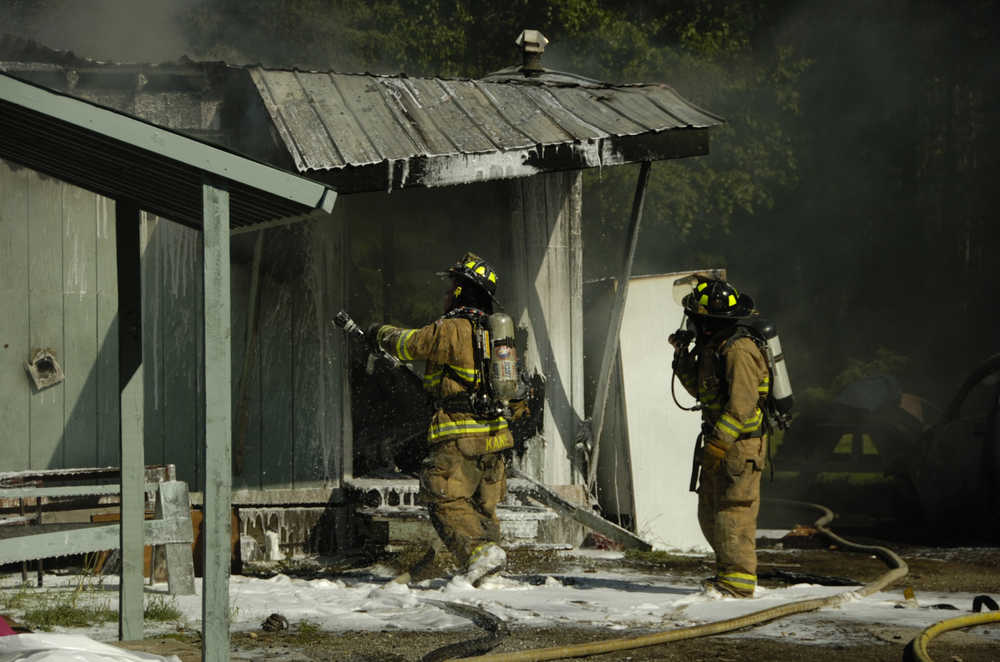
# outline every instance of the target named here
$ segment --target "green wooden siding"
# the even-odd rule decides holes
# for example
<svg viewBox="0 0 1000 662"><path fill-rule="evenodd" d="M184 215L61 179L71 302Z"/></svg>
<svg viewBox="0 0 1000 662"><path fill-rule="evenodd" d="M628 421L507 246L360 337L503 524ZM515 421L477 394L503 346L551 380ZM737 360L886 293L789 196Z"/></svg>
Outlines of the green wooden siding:
<svg viewBox="0 0 1000 662"><path fill-rule="evenodd" d="M0 301L3 313L0 318L0 417L5 429L5 470L17 470L29 468L30 438L29 414L30 408L30 387L23 366L29 356L27 267L28 261L28 171L24 169L15 170L0 160Z"/></svg>
<svg viewBox="0 0 1000 662"><path fill-rule="evenodd" d="M5 430L3 470L41 469L115 465L118 455L118 371L116 262L113 201L30 170L0 161L0 304L4 313L0 318L0 412ZM36 393L23 366L35 349L52 349L65 374L65 381Z"/></svg>
<svg viewBox="0 0 1000 662"><path fill-rule="evenodd" d="M120 456L119 431L117 273L114 201L0 160L0 347L0 417L5 427L3 471L118 465ZM343 337L328 321L341 305L344 289L339 225L312 222L268 231L258 305L259 335L249 367L246 432L240 439L238 387L246 349L247 317L252 251L234 255L232 279L234 451L243 443L242 471L235 477L234 486L249 489L312 487L337 482L342 451ZM143 359L139 400L129 405L143 436L145 464L176 464L179 478L199 490L204 472L204 407L201 246L198 232L144 213L141 218ZM66 375L65 382L35 393L23 366L35 348L52 348ZM256 236L252 234L233 240L253 246Z"/></svg>
<svg viewBox="0 0 1000 662"><path fill-rule="evenodd" d="M97 296L96 329L102 344L96 360L97 387L97 466L118 466L120 459L120 395L117 387L119 380L118 294L117 263L115 248L117 237L114 201L98 196L96 200L96 228L98 245L113 259L106 259L99 254L95 271Z"/></svg>
<svg viewBox="0 0 1000 662"><path fill-rule="evenodd" d="M301 224L266 230L257 304L258 334L248 363L245 429L241 424L240 382L247 350L249 300L255 232L233 239L231 280L233 456L240 459L233 483L234 489L300 488L336 484L342 450L343 363L340 359L344 338L328 321L341 305L344 289L340 254L341 241L338 225L308 221ZM143 354L146 409L145 432L146 463L175 463L179 478L198 490L204 477L204 389L202 377L202 299L200 243L198 233L163 219L148 217L144 219L143 284Z"/></svg>
<svg viewBox="0 0 1000 662"><path fill-rule="evenodd" d="M64 265L62 279L64 332L63 365L66 376L63 396L65 405L65 426L62 462L64 466L86 466L95 462L98 448L98 390L94 387L98 379L97 360L100 344L97 332L96 258L97 250L97 196L78 188L65 186L62 191L63 213L62 252Z"/></svg>

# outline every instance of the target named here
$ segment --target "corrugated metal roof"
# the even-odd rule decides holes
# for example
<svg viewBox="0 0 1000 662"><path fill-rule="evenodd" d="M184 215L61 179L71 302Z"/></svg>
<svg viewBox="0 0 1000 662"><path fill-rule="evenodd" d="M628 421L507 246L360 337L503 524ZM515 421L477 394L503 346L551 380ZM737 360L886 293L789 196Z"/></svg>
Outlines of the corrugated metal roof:
<svg viewBox="0 0 1000 662"><path fill-rule="evenodd" d="M205 176L211 176L230 191L230 225L240 227L304 214L321 205L329 211L336 194L325 186L102 106L51 91L0 72L0 157L109 197L130 199L147 211L196 228L202 225L202 186Z"/></svg>
<svg viewBox="0 0 1000 662"><path fill-rule="evenodd" d="M330 173L329 181L338 181L336 172L388 164L386 185L431 185L532 174L539 171L614 165L630 161L687 156L707 153L707 129L719 125L722 119L689 103L666 85L610 85L566 74L549 73L529 78L512 69L476 81L268 69L258 66L248 68L252 79L290 157L300 172ZM678 135L678 141L664 140L665 134Z"/></svg>

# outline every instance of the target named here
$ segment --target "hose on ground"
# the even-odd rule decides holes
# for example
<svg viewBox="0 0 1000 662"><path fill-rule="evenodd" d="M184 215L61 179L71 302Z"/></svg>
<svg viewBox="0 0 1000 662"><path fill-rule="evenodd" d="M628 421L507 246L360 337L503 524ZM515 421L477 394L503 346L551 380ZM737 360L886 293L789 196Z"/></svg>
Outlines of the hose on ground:
<svg viewBox="0 0 1000 662"><path fill-rule="evenodd" d="M485 636L473 639L461 641L432 650L421 658L421 662L441 662L454 659L458 656L476 655L488 652L497 646L502 640L508 636L508 629L506 623L486 610L470 605L451 602L432 600L423 600L423 602L431 604L461 617L470 619L477 626L487 632Z"/></svg>
<svg viewBox="0 0 1000 662"><path fill-rule="evenodd" d="M858 589L823 598L806 599L762 610L738 617L705 624L633 637L626 637L588 643L511 652L461 659L482 662L530 662L587 656L651 646L676 641L724 633L756 625L787 616L839 605L876 593L904 577L908 571L908 566L896 553L885 547L854 543L835 534L826 527L834 518L832 511L821 505L781 499L768 499L769 502L795 506L806 506L820 511L824 514L815 522L814 527L832 541L847 550L874 554L889 566L889 570L873 581Z"/></svg>
<svg viewBox="0 0 1000 662"><path fill-rule="evenodd" d="M933 662L927 649L928 645L933 638L947 631L991 623L1000 622L1000 611L985 612L943 620L925 629L905 647L904 662Z"/></svg>

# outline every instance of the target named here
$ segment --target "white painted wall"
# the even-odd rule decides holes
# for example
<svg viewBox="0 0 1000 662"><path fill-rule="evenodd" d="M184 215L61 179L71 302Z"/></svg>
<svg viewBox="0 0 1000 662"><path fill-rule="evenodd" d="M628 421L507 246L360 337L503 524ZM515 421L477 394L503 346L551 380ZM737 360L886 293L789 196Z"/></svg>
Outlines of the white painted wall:
<svg viewBox="0 0 1000 662"><path fill-rule="evenodd" d="M682 411L675 404L671 395L673 349L667 341L668 336L680 326L683 310L673 300L671 292L674 280L688 274L679 273L633 278L630 282L620 338L620 348L628 453L630 459L636 533L660 549L709 549L697 520L697 495L689 490L693 446L700 429L700 413ZM694 401L678 382L674 388L679 401L686 406L692 406Z"/></svg>
<svg viewBox="0 0 1000 662"><path fill-rule="evenodd" d="M546 377L546 389L542 438L532 441L518 468L550 485L580 484L582 477L575 440L584 410L581 211L582 181L579 171L545 174L513 181L511 185L511 288L504 302L516 325L528 332L524 363L529 374L536 370Z"/></svg>

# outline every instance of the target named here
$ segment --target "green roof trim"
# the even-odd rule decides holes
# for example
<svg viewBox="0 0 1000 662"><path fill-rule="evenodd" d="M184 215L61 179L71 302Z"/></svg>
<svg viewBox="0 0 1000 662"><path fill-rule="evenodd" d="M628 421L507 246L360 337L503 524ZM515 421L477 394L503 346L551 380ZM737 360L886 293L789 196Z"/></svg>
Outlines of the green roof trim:
<svg viewBox="0 0 1000 662"><path fill-rule="evenodd" d="M237 199L246 188L255 210L241 225L293 215L287 203L300 207L298 214L313 208L331 212L337 193L328 186L145 121L127 114L26 82L0 72L0 130L7 134L0 143L0 156L34 168L34 162L25 162L39 136L48 140L45 146L59 152L72 150L77 138L82 146L73 156L80 159L81 151L90 151L94 157L107 157L105 165L114 165L102 173L77 164L76 173L100 192L113 197L118 185L114 173L118 170L123 181L127 179L125 172L130 166L143 167L146 176L162 171L166 175L183 171L185 175L182 188L195 183L195 171L236 183L229 188ZM59 153L47 161L49 174L60 177ZM133 190L122 190L122 195L128 195L141 204L145 201ZM72 173L65 180L75 183ZM266 194L271 199L260 199L260 193Z"/></svg>

